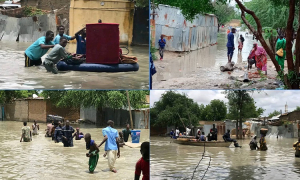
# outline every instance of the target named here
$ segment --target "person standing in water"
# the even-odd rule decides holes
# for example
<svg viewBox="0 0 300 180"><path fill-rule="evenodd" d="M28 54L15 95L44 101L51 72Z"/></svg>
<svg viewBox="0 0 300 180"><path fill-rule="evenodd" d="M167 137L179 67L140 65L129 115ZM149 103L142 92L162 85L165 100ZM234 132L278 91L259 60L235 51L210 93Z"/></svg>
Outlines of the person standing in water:
<svg viewBox="0 0 300 180"><path fill-rule="evenodd" d="M299 137L298 141L293 144L293 147L295 151L295 157L300 157L300 139Z"/></svg>
<svg viewBox="0 0 300 180"><path fill-rule="evenodd" d="M84 134L81 132L78 131L81 129L77 128L76 127L76 131L73 135L72 138L76 137L75 138L75 140L82 140L80 139L84 137Z"/></svg>
<svg viewBox="0 0 300 180"><path fill-rule="evenodd" d="M284 62L286 55L286 41L283 37L283 35L280 35L279 38L276 43L276 52L281 49L282 49L283 52L283 56L280 56L276 54L276 57L275 57L280 66L282 71L284 70Z"/></svg>
<svg viewBox="0 0 300 180"><path fill-rule="evenodd" d="M86 29L84 28L77 33L75 35L77 43L76 55L77 54L84 54L85 56L86 52Z"/></svg>
<svg viewBox="0 0 300 180"><path fill-rule="evenodd" d="M126 129L123 129L122 131L124 139L124 142L128 142L129 136L130 135L131 137L131 130L128 128L130 127L128 123L126 126Z"/></svg>
<svg viewBox="0 0 300 180"><path fill-rule="evenodd" d="M69 120L66 120L66 124L62 129L63 136L61 137L63 138L62 141L64 145L64 147L73 147L73 139L72 135L75 131L71 125L70 127L70 123Z"/></svg>
<svg viewBox="0 0 300 180"><path fill-rule="evenodd" d="M227 53L228 59L228 63L231 63L232 58L235 48L234 42L234 38L235 28L232 28L231 31L227 36L228 41L226 47L227 45Z"/></svg>
<svg viewBox="0 0 300 180"><path fill-rule="evenodd" d="M37 40L31 45L26 49L24 54L25 56L25 67L38 66L40 66L42 63L41 57L45 55L49 49L54 47L55 44L52 41L54 37L54 33L51 31L47 31L46 34L46 36L41 37Z"/></svg>
<svg viewBox="0 0 300 180"><path fill-rule="evenodd" d="M259 149L259 148L257 144L258 143L257 140L257 136L255 135L252 139L249 144L251 150L254 150Z"/></svg>
<svg viewBox="0 0 300 180"><path fill-rule="evenodd" d="M59 44L60 42L60 38L62 37L64 37L68 40L66 41L72 40L76 38L77 37L73 36L72 37L65 34L64 35L65 27L61 25L58 27L59 34L55 37L54 42L55 44Z"/></svg>
<svg viewBox="0 0 300 180"><path fill-rule="evenodd" d="M102 133L104 137L103 141L102 141L98 147L100 147L105 141L105 151L107 151L108 159L108 165L111 172L117 173L117 171L114 166L116 159L120 157L120 150L118 140L119 135L117 130L113 128L114 124L115 123L111 120L110 120L107 122L108 126L102 130Z"/></svg>
<svg viewBox="0 0 300 180"><path fill-rule="evenodd" d="M62 137L63 135L61 122L60 120L58 123L58 125L55 129L54 135L54 139L55 143L63 142L62 141Z"/></svg>
<svg viewBox="0 0 300 180"><path fill-rule="evenodd" d="M179 128L177 127L175 131L175 135L177 139L178 138L180 134Z"/></svg>
<svg viewBox="0 0 300 180"><path fill-rule="evenodd" d="M259 142L260 144L260 148L258 148L262 151L264 151L268 150L266 143L265 137L266 135L265 134L261 134L261 137Z"/></svg>
<svg viewBox="0 0 300 180"><path fill-rule="evenodd" d="M149 180L150 178L150 162L149 164L150 158L149 159L150 154L149 147L150 149L150 143L148 142L143 142L141 145L140 151L142 155L142 158L136 163L135 174L135 180L139 180L140 178L141 172L143 173L143 177L142 180Z"/></svg>
<svg viewBox="0 0 300 180"><path fill-rule="evenodd" d="M89 172L92 173L93 173L97 165L97 164L99 157L99 149L96 144L94 140L91 139L91 135L88 133L86 133L84 138L85 138L86 145L86 149L89 150L89 153L86 153L86 156L89 157Z"/></svg>
<svg viewBox="0 0 300 180"><path fill-rule="evenodd" d="M23 139L23 142L28 142L32 141L32 136L31 131L29 126L27 126L27 122L23 122L24 127L22 127L22 132L20 141L21 143Z"/></svg>
<svg viewBox="0 0 300 180"><path fill-rule="evenodd" d="M32 126L33 132L32 134L34 135L38 135L39 126L34 119L34 122Z"/></svg>
<svg viewBox="0 0 300 180"><path fill-rule="evenodd" d="M166 42L166 41L163 37L163 35L161 35L161 39L158 41L159 47L160 60L163 60L163 55Z"/></svg>
<svg viewBox="0 0 300 180"><path fill-rule="evenodd" d="M241 52L242 52L243 46L244 38L241 34L238 42L239 43L238 47L238 51Z"/></svg>

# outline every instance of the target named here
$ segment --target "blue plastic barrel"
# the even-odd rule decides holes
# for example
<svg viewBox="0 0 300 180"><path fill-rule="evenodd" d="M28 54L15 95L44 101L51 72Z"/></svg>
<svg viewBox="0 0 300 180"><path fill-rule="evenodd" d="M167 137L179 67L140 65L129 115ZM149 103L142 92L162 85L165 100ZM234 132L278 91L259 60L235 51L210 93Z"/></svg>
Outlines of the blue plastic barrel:
<svg viewBox="0 0 300 180"><path fill-rule="evenodd" d="M138 130L131 130L131 133L132 143L139 143L140 139L140 132L142 131Z"/></svg>

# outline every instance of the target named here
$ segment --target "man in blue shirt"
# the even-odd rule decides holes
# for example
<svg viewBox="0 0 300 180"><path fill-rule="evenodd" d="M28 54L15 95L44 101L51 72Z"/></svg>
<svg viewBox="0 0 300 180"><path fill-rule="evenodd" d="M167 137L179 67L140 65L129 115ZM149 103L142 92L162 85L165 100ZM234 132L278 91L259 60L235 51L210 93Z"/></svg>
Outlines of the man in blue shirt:
<svg viewBox="0 0 300 180"><path fill-rule="evenodd" d="M61 122L59 120L58 125L55 130L54 135L54 139L55 143L63 142L62 141L62 137L63 135Z"/></svg>
<svg viewBox="0 0 300 180"><path fill-rule="evenodd" d="M72 37L65 34L64 35L65 27L61 25L58 27L59 33L55 38L54 41L55 44L59 44L60 42L60 37L64 36L65 37L66 37L68 41L71 40L75 39L77 37L73 36Z"/></svg>
<svg viewBox="0 0 300 180"><path fill-rule="evenodd" d="M51 31L47 31L46 34L46 36L41 37L37 40L31 45L26 49L24 54L25 56L25 67L36 66L38 66L42 64L42 62L41 57L46 54L49 49L54 47L54 42L52 42L52 41L54 37L54 33Z"/></svg>
<svg viewBox="0 0 300 180"><path fill-rule="evenodd" d="M84 28L77 33L75 35L77 43L77 47L76 54L86 54L86 29Z"/></svg>
<svg viewBox="0 0 300 180"><path fill-rule="evenodd" d="M234 43L234 38L235 28L232 28L231 31L227 36L228 40L227 45L227 51L228 49L227 53L228 59L228 63L231 63L232 58L234 50L235 50Z"/></svg>
<svg viewBox="0 0 300 180"><path fill-rule="evenodd" d="M161 35L161 39L158 41L159 47L160 60L164 59L163 58L163 53L166 42L166 41L167 40L163 39L163 35Z"/></svg>
<svg viewBox="0 0 300 180"><path fill-rule="evenodd" d="M120 152L118 140L119 135L117 130L113 128L114 124L115 123L111 120L110 120L107 122L108 126L102 130L102 133L104 137L103 141L102 141L98 147L100 147L105 141L105 151L107 151L108 163L110 170L115 173L117 172L114 166L117 156L119 159L120 155Z"/></svg>
<svg viewBox="0 0 300 180"><path fill-rule="evenodd" d="M72 135L75 131L71 125L70 127L70 123L68 119L66 122L66 124L62 129L63 136L61 137L63 138L62 141L64 145L64 147L73 147L73 139Z"/></svg>

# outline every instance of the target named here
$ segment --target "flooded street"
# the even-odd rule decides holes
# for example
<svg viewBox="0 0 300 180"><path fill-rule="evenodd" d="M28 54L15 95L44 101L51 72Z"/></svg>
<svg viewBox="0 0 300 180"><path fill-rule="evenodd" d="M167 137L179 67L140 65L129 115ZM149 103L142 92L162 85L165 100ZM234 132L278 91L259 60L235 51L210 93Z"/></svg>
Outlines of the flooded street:
<svg viewBox="0 0 300 180"><path fill-rule="evenodd" d="M238 142L243 148L235 148L233 144L229 147L208 147L205 148L205 156L211 156L210 168L209 166L204 179L207 180L221 179L228 180L271 179L275 180L280 179L300 179L300 158L295 158L292 146L296 139L286 139L266 138L268 149L267 151L251 151L248 145L251 139L242 140L238 140ZM151 180L166 179L191 179L194 171L202 156L204 147L198 146L187 146L171 143L169 137L151 137ZM209 157L204 157L195 172L194 179L201 179L209 164Z"/></svg>
<svg viewBox="0 0 300 180"><path fill-rule="evenodd" d="M96 168L94 174L90 174L88 170L88 162L89 158L84 155L88 152L84 139L73 142L75 147L66 147L64 148L62 143L55 143L49 138L44 137L46 126L44 123L39 123L40 125L39 135L33 137L33 141L20 143L21 131L23 124L22 122L0 121L0 125L1 129L0 134L0 152L0 160L0 179L45 179L49 180L70 179L119 179L130 180L134 179L135 165L137 161L141 158L140 148L130 148L126 146L120 149L121 157L116 160L115 166L118 172L114 173L108 171L108 164L107 159L103 157L104 151L104 143L99 149L99 160ZM73 128L80 127L80 131L91 134L93 140L99 145L103 139L102 132L103 127L99 128L95 128L95 126L81 125L71 125ZM149 129L142 129L140 142L149 141ZM32 121L27 125L32 126ZM131 141L130 136L128 141Z"/></svg>
<svg viewBox="0 0 300 180"><path fill-rule="evenodd" d="M45 68L43 66L24 68L25 61L24 52L32 43L30 42L26 43L22 42L8 42L0 41L0 62L1 64L0 69L1 73L0 80L0 89L149 89L149 49L146 45L145 47L135 46L129 47L130 52L128 55L138 57L139 71L135 72L106 73L70 71L60 73L56 75L51 73L47 73ZM76 44L69 43L66 48L68 52L75 53L76 51ZM125 48L122 53L128 53ZM46 56L45 54L42 58L43 61ZM47 52L49 53L51 49Z"/></svg>
<svg viewBox="0 0 300 180"><path fill-rule="evenodd" d="M273 89L277 88L273 84L275 78L277 74L274 66L271 60L268 59L268 78L265 82L260 82L261 77L255 78L256 82L253 84L237 84L235 80L242 81L245 73L247 70L247 58L253 46L253 42L257 41L252 39L252 35L245 36L245 32L235 33L235 49L232 61L234 61L239 68L234 70L233 72L220 72L220 66L224 66L228 62L227 53L227 49L226 45L227 41L227 33L219 33L218 38L217 45L207 47L199 50L181 53L170 52L166 51L162 61L158 60L155 61L155 65L157 69L157 73L153 77L153 89L217 89L238 88L242 89L253 88L264 88L267 84L269 89ZM245 39L242 53L238 53L238 37L241 33ZM256 71L255 65L250 72L255 73ZM260 45L259 41L257 45ZM159 57L158 52L157 55Z"/></svg>

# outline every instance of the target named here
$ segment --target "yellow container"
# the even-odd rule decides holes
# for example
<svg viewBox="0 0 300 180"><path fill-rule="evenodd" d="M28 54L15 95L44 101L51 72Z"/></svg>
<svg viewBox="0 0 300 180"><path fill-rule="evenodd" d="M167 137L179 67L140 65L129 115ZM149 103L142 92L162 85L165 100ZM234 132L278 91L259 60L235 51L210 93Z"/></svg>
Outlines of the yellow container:
<svg viewBox="0 0 300 180"><path fill-rule="evenodd" d="M70 8L69 27L70 27L69 31L69 35L72 36L79 30L83 28L87 24L98 23L98 20L101 19L103 23L115 23L119 24L120 38L120 44L126 44L130 45L132 41L133 31L134 3L130 1L126 0L70 0ZM105 42L102 43L105 44Z"/></svg>

